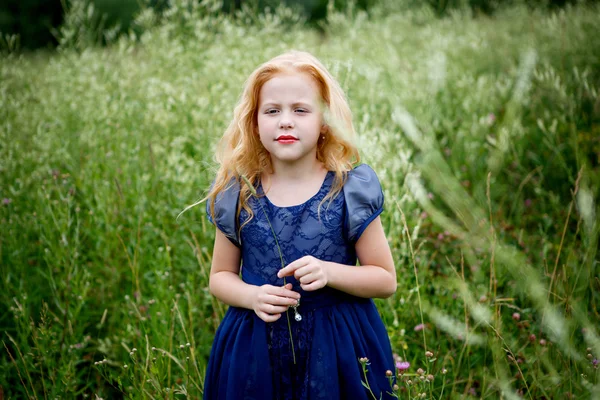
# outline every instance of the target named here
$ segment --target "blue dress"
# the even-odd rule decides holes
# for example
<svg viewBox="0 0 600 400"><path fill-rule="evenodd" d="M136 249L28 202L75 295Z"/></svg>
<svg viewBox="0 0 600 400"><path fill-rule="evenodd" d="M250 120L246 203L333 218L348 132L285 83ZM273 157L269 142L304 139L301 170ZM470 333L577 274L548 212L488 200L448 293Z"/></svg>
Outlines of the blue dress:
<svg viewBox="0 0 600 400"><path fill-rule="evenodd" d="M215 336L205 377L204 400L253 400L373 399L362 384L364 378L358 358L367 357L370 362L367 375L370 386L377 399L391 399L386 370L395 370L388 336L373 300L356 297L328 287L315 291L303 291L292 276L286 280L302 295L298 311L303 320L296 322L292 308L288 312L296 360L294 364L286 314L274 323L265 323L251 310L235 307L229 307ZM303 204L287 207L276 207L263 195L261 185L257 187L258 197L252 197L249 204L254 212L254 218L238 232L238 228L248 215L243 209L237 222L235 216L240 186L235 184L218 196L215 205L215 224L242 252L241 276L244 282L254 285L268 284L282 286L284 281L276 276L281 264L279 252L269 224L269 220L279 242L285 265L309 254L319 259L356 266L355 244L364 230L383 210L383 194L376 173L368 166L363 164L349 172L342 191L334 198L318 206L329 191L335 175L329 171L319 192Z"/></svg>

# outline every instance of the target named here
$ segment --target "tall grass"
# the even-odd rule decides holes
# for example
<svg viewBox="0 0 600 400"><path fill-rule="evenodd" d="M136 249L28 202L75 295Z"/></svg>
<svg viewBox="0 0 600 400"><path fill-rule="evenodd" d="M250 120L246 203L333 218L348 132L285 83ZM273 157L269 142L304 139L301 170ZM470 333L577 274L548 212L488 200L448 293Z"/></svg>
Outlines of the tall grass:
<svg viewBox="0 0 600 400"><path fill-rule="evenodd" d="M600 393L597 363L600 352L599 327L598 218L600 131L598 8L580 6L549 13L516 6L498 11L493 19L455 12L440 21L428 7L396 13L392 3L373 9L370 15L353 10L331 14L323 34L303 27L301 18L283 8L257 18L248 10L234 19L180 0L162 19L145 9L136 20L138 35L117 38L107 49L70 37L54 55L5 53L0 63L0 190L1 330L0 385L7 398L131 397L136 398L200 398L211 339L226 308L207 292L214 232L199 206L176 220L177 213L202 196L214 174L213 146L226 127L245 78L260 62L291 48L310 50L325 62L349 95L364 160L376 168L385 189L386 211L382 217L396 261L399 283L395 297L378 303L398 358L412 363L399 377L398 397L455 398L596 398Z"/></svg>

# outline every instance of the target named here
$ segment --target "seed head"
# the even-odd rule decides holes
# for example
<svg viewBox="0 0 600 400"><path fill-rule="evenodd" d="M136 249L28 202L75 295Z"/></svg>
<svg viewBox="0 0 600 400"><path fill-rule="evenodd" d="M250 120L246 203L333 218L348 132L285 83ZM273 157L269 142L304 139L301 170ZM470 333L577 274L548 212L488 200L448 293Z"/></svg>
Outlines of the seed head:
<svg viewBox="0 0 600 400"><path fill-rule="evenodd" d="M536 336L535 334L531 334L529 335L529 339L531 342L535 342L536 340Z"/></svg>

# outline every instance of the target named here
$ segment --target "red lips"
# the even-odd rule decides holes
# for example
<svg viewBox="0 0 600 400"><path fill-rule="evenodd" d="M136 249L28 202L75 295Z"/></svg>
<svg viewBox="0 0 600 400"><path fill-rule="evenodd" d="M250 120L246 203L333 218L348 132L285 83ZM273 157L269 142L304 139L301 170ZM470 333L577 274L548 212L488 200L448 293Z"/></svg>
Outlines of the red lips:
<svg viewBox="0 0 600 400"><path fill-rule="evenodd" d="M296 137L289 135L282 135L276 138L277 143L278 142L284 144L288 144L296 142L298 140Z"/></svg>

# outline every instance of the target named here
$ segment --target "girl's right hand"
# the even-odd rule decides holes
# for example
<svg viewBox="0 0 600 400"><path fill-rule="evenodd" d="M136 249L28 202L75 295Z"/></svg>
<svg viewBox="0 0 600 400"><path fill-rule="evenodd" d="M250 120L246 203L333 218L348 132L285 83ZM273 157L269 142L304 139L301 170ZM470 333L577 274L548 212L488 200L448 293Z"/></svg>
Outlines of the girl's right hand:
<svg viewBox="0 0 600 400"><path fill-rule="evenodd" d="M286 312L289 307L297 304L300 298L300 294L291 290L293 285L289 283L282 287L273 286L268 284L257 287L256 295L252 303L252 307L257 316L266 322L273 322L279 319L282 313Z"/></svg>

